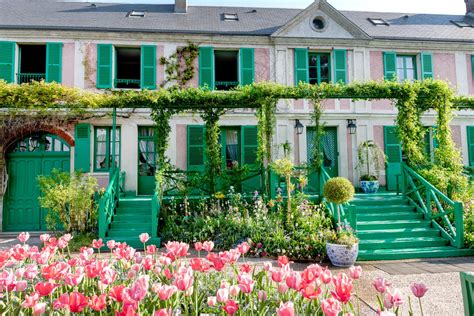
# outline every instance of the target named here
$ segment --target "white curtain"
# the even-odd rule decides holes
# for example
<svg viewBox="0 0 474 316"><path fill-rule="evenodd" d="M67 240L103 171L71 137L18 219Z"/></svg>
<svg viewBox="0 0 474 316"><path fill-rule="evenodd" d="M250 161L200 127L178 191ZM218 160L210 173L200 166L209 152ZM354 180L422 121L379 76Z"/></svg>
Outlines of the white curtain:
<svg viewBox="0 0 474 316"><path fill-rule="evenodd" d="M229 156L228 158L233 162L238 160L238 135L237 131L233 130L229 130L227 131L226 132L226 142L227 152Z"/></svg>

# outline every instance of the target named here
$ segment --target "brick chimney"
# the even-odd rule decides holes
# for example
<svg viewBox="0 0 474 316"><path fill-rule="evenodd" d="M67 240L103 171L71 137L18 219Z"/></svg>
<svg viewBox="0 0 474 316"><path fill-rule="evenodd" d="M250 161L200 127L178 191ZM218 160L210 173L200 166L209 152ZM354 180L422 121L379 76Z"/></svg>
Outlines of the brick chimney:
<svg viewBox="0 0 474 316"><path fill-rule="evenodd" d="M175 0L175 13L186 13L187 11L188 3L187 5L187 0ZM470 1L472 0L468 0Z"/></svg>
<svg viewBox="0 0 474 316"><path fill-rule="evenodd" d="M465 0L466 8L466 14L472 13L470 14L474 13L474 0Z"/></svg>

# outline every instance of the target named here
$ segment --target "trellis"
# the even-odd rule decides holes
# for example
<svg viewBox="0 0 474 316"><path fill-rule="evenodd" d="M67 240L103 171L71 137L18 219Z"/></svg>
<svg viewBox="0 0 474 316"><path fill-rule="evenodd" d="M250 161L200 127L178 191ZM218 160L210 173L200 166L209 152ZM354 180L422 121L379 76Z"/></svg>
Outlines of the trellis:
<svg viewBox="0 0 474 316"><path fill-rule="evenodd" d="M206 124L206 142L208 163L206 172L210 177L209 182L213 188L215 183L214 175L220 174L219 130L218 125L219 119L228 109L247 108L254 108L259 121L259 144L258 155L260 164L265 169L271 160L271 149L277 102L282 99L308 99L312 101L315 109L312 115L315 125L319 126L321 111L320 100L327 99L376 100L389 99L396 103L398 109L397 126L403 149L411 166L420 166L428 162L423 154L422 145L424 131L421 122L421 115L429 109L436 109L438 132L436 136L439 146L436 152L440 165L455 171L463 169L460 157L451 138L449 126L453 108L474 108L474 99L462 97L455 97L453 92L445 82L430 80L422 81L398 83L393 81L343 84L331 84L311 85L302 83L294 88L271 83L257 83L228 91L211 91L205 88L169 89L162 89L155 91L135 91L94 93L55 84L35 83L20 85L11 85L0 82L0 103L7 113L24 109L45 115L55 110L68 111L68 115L78 115L90 109L149 108L153 111L151 117L154 121L161 136L157 145L159 169L164 167L166 159L165 155L170 129L169 122L173 114L189 111L200 113ZM313 154L314 167L318 167L320 160L320 153L316 150ZM315 133L315 140L319 139L321 133ZM269 182L267 173L266 188Z"/></svg>

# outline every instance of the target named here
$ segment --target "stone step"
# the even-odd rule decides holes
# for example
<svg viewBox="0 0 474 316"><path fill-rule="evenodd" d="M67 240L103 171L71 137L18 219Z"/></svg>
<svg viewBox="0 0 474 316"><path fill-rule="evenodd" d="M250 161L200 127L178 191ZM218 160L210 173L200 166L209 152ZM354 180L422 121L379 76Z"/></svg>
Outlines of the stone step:
<svg viewBox="0 0 474 316"><path fill-rule="evenodd" d="M359 249L364 250L389 249L421 248L428 247L445 246L449 244L449 241L441 237L407 237L403 238L395 238L379 239L361 240L359 245Z"/></svg>

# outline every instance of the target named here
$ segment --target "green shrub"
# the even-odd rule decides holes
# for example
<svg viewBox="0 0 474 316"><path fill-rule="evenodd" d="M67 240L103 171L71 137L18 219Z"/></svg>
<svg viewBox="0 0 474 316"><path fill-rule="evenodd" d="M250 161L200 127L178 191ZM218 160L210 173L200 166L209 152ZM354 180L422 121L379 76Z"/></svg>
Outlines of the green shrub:
<svg viewBox="0 0 474 316"><path fill-rule="evenodd" d="M41 197L39 197L40 206L49 210L46 220L48 230L56 230L61 224L65 232L85 232L97 229L97 222L98 216L97 207L93 197L98 188L97 180L93 177L84 175L78 172L72 174L54 169L50 176L39 176L38 180L41 193Z"/></svg>
<svg viewBox="0 0 474 316"><path fill-rule="evenodd" d="M354 187L350 181L345 178L339 177L335 177L337 178L332 178L327 181L324 187L324 196L328 202L338 204L344 204L352 200L355 193Z"/></svg>

